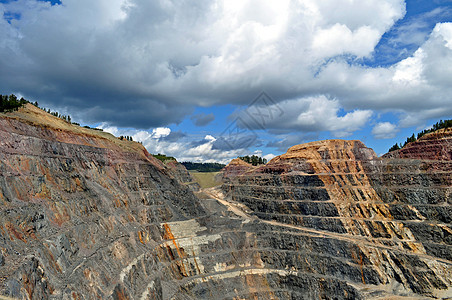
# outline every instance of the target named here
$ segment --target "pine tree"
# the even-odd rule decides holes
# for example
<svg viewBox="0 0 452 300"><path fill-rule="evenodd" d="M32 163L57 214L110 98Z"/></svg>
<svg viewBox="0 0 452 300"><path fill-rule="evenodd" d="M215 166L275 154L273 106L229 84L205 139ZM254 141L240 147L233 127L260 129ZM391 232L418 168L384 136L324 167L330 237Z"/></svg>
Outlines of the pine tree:
<svg viewBox="0 0 452 300"><path fill-rule="evenodd" d="M396 142L395 145L392 146L389 150L389 152L393 151L401 149L400 148L399 146Z"/></svg>

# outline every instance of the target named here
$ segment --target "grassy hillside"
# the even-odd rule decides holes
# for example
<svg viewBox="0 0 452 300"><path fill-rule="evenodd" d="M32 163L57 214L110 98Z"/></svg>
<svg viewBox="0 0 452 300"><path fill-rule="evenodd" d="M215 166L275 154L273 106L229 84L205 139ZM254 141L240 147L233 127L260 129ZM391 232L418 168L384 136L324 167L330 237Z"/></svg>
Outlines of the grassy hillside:
<svg viewBox="0 0 452 300"><path fill-rule="evenodd" d="M207 172L189 171L190 173L193 177L198 183L201 187L202 188L207 188L214 187L222 184L221 183L221 182L215 180L215 176L220 172Z"/></svg>

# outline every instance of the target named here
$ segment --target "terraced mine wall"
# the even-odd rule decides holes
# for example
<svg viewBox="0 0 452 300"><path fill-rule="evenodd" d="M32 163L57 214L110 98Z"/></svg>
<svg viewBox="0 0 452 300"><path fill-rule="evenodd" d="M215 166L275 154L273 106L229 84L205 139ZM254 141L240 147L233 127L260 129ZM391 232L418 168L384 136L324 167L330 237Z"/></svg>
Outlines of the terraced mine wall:
<svg viewBox="0 0 452 300"><path fill-rule="evenodd" d="M299 232L290 228L281 228L285 235L279 235L279 240L272 239L279 227L264 223L224 201L220 192L215 190L195 195L188 186L179 182L178 175L155 159L138 143L120 140L107 133L77 127L29 105L17 112L0 115L0 298L29 299L250 299L290 298L307 299L334 295L339 298L356 299L356 290L334 278L326 278L319 274L307 276L289 260L297 260L291 253L296 250L291 241ZM301 237L307 247L314 247L324 238Z"/></svg>
<svg viewBox="0 0 452 300"><path fill-rule="evenodd" d="M292 147L287 153L275 158L264 167L256 168L251 167L240 175L228 176L234 170L225 170L223 191L234 201L246 206L250 214L271 225L278 225L281 231L267 238L267 243L285 251L285 256L270 251L263 261L265 265L280 264L288 266L308 277L320 276L341 282L339 286L353 288L357 295L364 298L387 297L391 294L402 296L426 298L451 298L452 261L451 196L452 186L451 133L434 136L429 136L399 153L393 153L383 158L377 158L373 151L360 142L339 140L316 142ZM427 160L426 153L436 153ZM288 233L287 228L295 229Z"/></svg>
<svg viewBox="0 0 452 300"><path fill-rule="evenodd" d="M122 141L108 134L76 127L49 115L29 105L26 110L0 118L0 200L1 204L0 221L1 280L0 285L1 294L20 299L39 299L56 298L61 299L128 298L151 294L162 295L161 283L149 284L161 277L171 260L171 251L166 245L164 225L175 221L192 219L206 214L198 199L138 143Z"/></svg>
<svg viewBox="0 0 452 300"><path fill-rule="evenodd" d="M225 176L223 190L213 189L193 193L187 185L180 182L181 174L157 161L138 143L120 140L106 133L77 127L29 105L17 112L0 116L0 297L19 299L368 299L400 296L442 298L451 297L450 226L449 215L450 163L442 160L428 162L402 159L377 159L371 151L358 142L332 141L304 152L302 145L249 174L244 166L231 177Z"/></svg>

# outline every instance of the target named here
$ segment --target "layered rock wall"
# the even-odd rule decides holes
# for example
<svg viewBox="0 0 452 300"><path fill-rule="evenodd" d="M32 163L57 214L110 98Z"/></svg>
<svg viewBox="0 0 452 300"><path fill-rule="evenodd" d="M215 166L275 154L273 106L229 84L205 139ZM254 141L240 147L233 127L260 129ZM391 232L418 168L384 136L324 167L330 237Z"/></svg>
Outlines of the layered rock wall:
<svg viewBox="0 0 452 300"><path fill-rule="evenodd" d="M300 250L287 265L312 275L321 274L327 278L346 279L347 283L357 289L360 296L372 298L381 295L415 296L439 298L451 296L452 260L452 239L451 218L452 214L450 193L452 184L452 162L449 158L451 135L445 135L441 140L433 139L435 153L444 153L432 156L430 160L411 159L377 158L372 150L365 147L361 142L336 140L310 143L291 147L286 154L277 157L264 166L236 177L230 177L223 187L225 192L235 201L245 205L256 216L269 224L297 230L296 236L313 234L323 237L320 249L300 245L294 236L292 243L284 243L282 247L293 244ZM329 262L321 269L308 261L325 261ZM285 232L278 234L276 238L289 235ZM425 147L425 142L421 141L416 147ZM318 255L328 255L323 259L318 259ZM418 148L415 153L423 153ZM366 294L369 289L374 292Z"/></svg>
<svg viewBox="0 0 452 300"><path fill-rule="evenodd" d="M106 133L77 127L45 113L31 106L18 112L0 116L0 202L0 295L17 299L198 299L289 298L308 299L325 295L337 295L341 298L353 299L356 293L355 289L334 278L325 278L320 275L308 276L290 267L292 257L284 244L293 247L291 229L284 229L285 234L274 240L274 229L225 202L221 194L214 190L195 196L188 187L177 180L177 175L147 153L140 144L118 139ZM312 243L301 236L299 243Z"/></svg>
<svg viewBox="0 0 452 300"><path fill-rule="evenodd" d="M0 296L26 299L368 299L398 296L442 298L451 297L450 159L419 160L396 158L380 159L358 141L327 141L297 146L262 167L254 168L238 163L224 178L223 192L214 188L194 194L183 181L182 173L156 160L138 143L120 140L106 133L79 128L30 106L15 113L0 116Z"/></svg>
<svg viewBox="0 0 452 300"><path fill-rule="evenodd" d="M175 176L178 181L186 185L193 191L197 191L201 190L199 185L191 175L184 165L174 160L171 160L164 163L166 167L170 169L172 174Z"/></svg>
<svg viewBox="0 0 452 300"><path fill-rule="evenodd" d="M128 278L140 258L164 244L162 224L178 220L190 219L206 214L196 197L174 177L138 143L121 141L108 134L79 128L45 114L36 108L30 106L18 113L0 118L0 203L0 248L4 262L0 269L1 278L0 287L2 294L26 299L65 298L104 298L114 295L134 295L145 290L152 270L141 274L136 278ZM142 268L149 268L150 261L159 260L157 255L149 261L140 261Z"/></svg>

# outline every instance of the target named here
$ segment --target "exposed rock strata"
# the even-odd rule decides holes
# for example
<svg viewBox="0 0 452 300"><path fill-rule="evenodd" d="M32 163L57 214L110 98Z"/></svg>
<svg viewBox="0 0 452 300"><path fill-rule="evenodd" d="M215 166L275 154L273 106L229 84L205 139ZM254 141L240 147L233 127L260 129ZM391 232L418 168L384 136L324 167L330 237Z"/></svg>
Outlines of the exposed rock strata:
<svg viewBox="0 0 452 300"><path fill-rule="evenodd" d="M235 158L226 166L221 170L217 176L220 180L225 181L229 179L227 178L233 178L237 176L242 175L246 172L248 172L256 168L253 165L246 162L239 158Z"/></svg>
<svg viewBox="0 0 452 300"><path fill-rule="evenodd" d="M190 174L183 164L180 163L174 160L170 160L165 162L165 166L170 169L172 174L175 176L178 181L186 185L193 191L198 191L200 190L200 186Z"/></svg>
<svg viewBox="0 0 452 300"><path fill-rule="evenodd" d="M451 160L379 159L360 142L328 141L296 146L264 166L225 176L224 195L216 188L195 195L180 180L182 176L155 159L138 143L120 140L108 134L73 126L29 106L15 113L0 118L0 295L23 299L295 299L365 299L391 296L450 297L451 275L451 237L450 218Z"/></svg>
<svg viewBox="0 0 452 300"><path fill-rule="evenodd" d="M138 143L122 141L106 133L77 127L49 115L30 105L26 109L0 118L0 199L2 206L0 213L0 244L4 265L0 269L2 294L14 297L38 299L53 298L100 298L125 296L138 298L136 293L145 293L148 281L163 275L150 267L160 268L171 259L167 255L162 224L208 215L198 199ZM154 289L161 289L161 285L156 283ZM144 269L137 272L137 265Z"/></svg>
<svg viewBox="0 0 452 300"><path fill-rule="evenodd" d="M383 295L413 296L439 298L452 296L452 230L451 226L452 214L450 193L452 188L451 131L438 135L428 136L399 153L393 153L392 157L420 158L424 159L380 159L368 148L358 141L329 140L295 146L289 149L287 153L275 158L266 165L255 170L229 179L223 188L233 200L247 206L253 215L281 228L277 235L269 239L278 239L291 236L290 242L281 243L281 248L291 253L294 246L298 251L278 258L298 272L346 281L345 286L352 287L357 294L367 299ZM272 264L276 261L270 254L271 259L262 261L266 264ZM309 246L299 240L300 235L309 241ZM286 228L293 228L295 232L287 233ZM321 237L313 245L314 236Z"/></svg>
<svg viewBox="0 0 452 300"><path fill-rule="evenodd" d="M445 161L452 161L452 137L451 139L452 132L452 128L447 128L445 129L441 129L437 131L423 136L418 140L416 142L410 143L401 149L396 151L390 152L383 157L387 158L405 158L426 160Z"/></svg>

